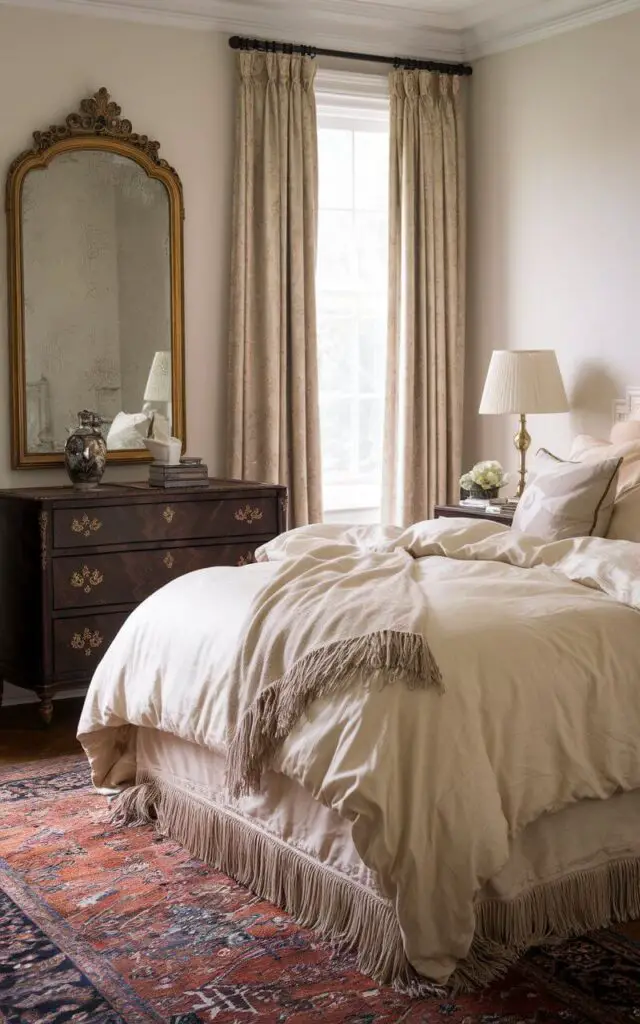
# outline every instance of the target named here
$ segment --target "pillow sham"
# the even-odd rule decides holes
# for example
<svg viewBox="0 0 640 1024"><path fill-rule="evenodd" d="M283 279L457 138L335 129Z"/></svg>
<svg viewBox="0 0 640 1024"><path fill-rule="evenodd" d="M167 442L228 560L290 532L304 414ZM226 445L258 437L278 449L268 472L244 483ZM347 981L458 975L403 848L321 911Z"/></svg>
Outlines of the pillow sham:
<svg viewBox="0 0 640 1024"><path fill-rule="evenodd" d="M611 519L621 458L599 460L594 463L566 462L559 459L545 449L540 449L515 512L512 527L516 531L535 535L545 540L550 541L586 536L605 536Z"/></svg>
<svg viewBox="0 0 640 1024"><path fill-rule="evenodd" d="M594 438L589 435L579 435L574 439L568 461L593 464L603 460L619 458L623 461L618 475L617 488L618 493L630 486L634 486L640 482L640 430L638 436L618 441L614 443ZM615 426L627 426L626 422ZM616 428L612 428L612 440Z"/></svg>
<svg viewBox="0 0 640 1024"><path fill-rule="evenodd" d="M151 420L147 414L143 413L128 414L124 412L118 412L113 420L106 439L108 450L137 449L144 449L144 438L147 437Z"/></svg>

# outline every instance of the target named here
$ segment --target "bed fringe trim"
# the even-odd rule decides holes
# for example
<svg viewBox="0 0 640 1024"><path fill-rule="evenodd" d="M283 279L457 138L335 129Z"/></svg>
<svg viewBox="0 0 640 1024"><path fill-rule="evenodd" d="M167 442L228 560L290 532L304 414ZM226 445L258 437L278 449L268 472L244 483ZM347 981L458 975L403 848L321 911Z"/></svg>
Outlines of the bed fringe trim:
<svg viewBox="0 0 640 1024"><path fill-rule="evenodd" d="M139 784L123 791L113 803L112 822L120 827L153 824L159 832L179 842L191 855L227 874L263 898L285 909L300 925L314 931L341 949L355 951L358 969L379 984L391 984L399 992L417 998L473 991L503 976L530 947L584 933L640 917L640 859L624 859L532 888L510 901L487 899L476 904L476 933L467 958L459 963L446 988L419 976L406 959L400 930L391 904L340 874L319 867L312 858L243 820L231 810L210 804L161 778L138 771Z"/></svg>
<svg viewBox="0 0 640 1024"><path fill-rule="evenodd" d="M435 689L442 693L443 683L441 673L427 642L421 634L392 630L384 630L361 636L332 642L313 649L294 663L286 673L263 690L243 715L230 744L227 765L227 784L232 799L258 791L262 774L269 766L282 744L312 702L344 690L357 674L377 673L376 682L383 687L400 680L411 689Z"/></svg>

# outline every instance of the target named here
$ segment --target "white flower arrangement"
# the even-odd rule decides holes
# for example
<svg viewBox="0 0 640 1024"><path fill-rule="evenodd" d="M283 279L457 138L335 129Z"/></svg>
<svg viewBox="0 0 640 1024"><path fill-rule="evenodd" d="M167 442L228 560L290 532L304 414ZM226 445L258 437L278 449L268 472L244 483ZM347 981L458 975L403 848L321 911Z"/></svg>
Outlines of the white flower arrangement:
<svg viewBox="0 0 640 1024"><path fill-rule="evenodd" d="M491 491L499 489L508 483L508 475L504 472L500 463L492 460L477 462L470 471L462 475L459 482L463 491L470 492L477 488L483 491Z"/></svg>

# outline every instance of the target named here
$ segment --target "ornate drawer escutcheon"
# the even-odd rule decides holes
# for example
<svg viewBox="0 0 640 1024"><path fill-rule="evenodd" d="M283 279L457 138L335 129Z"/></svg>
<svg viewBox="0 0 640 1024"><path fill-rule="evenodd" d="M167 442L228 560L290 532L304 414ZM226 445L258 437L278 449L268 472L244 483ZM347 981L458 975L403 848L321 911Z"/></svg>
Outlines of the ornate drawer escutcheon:
<svg viewBox="0 0 640 1024"><path fill-rule="evenodd" d="M164 518L169 525L172 522L176 514L174 509L170 506L166 506L162 513Z"/></svg>
<svg viewBox="0 0 640 1024"><path fill-rule="evenodd" d="M99 586L103 582L104 576L96 569L91 570L87 565L83 565L81 569L73 572L69 580L71 586L82 589L87 594L91 593L92 588Z"/></svg>
<svg viewBox="0 0 640 1024"><path fill-rule="evenodd" d="M234 512L234 517L237 521L249 523L250 524L263 518L263 512L260 508L251 506L247 504L243 508L239 508Z"/></svg>
<svg viewBox="0 0 640 1024"><path fill-rule="evenodd" d="M253 563L254 559L254 554L252 551L248 551L247 553L239 557L236 563L237 566L240 567Z"/></svg>
<svg viewBox="0 0 640 1024"><path fill-rule="evenodd" d="M103 638L98 630L92 631L85 627L82 633L74 633L71 638L70 642L70 646L77 651L83 650L87 657L91 656L93 650L99 648L103 642Z"/></svg>
<svg viewBox="0 0 640 1024"><path fill-rule="evenodd" d="M173 567L175 560L171 553L167 552L163 559L163 562L167 569L171 569Z"/></svg>
<svg viewBox="0 0 640 1024"><path fill-rule="evenodd" d="M82 534L83 536L88 538L92 532L96 532L101 528L102 524L100 520L96 518L90 519L85 512L80 520L74 518L71 524L71 530L75 533Z"/></svg>

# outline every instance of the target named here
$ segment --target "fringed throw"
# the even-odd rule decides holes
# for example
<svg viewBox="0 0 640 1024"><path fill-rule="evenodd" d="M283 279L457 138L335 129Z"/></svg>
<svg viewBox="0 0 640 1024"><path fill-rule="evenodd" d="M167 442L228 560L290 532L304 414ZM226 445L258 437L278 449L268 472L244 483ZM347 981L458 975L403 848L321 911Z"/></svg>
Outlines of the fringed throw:
<svg viewBox="0 0 640 1024"><path fill-rule="evenodd" d="M214 804L163 779L139 772L140 783L123 792L113 804L112 820L119 825L138 825L149 823L184 846L191 854L232 877L262 898L286 910L301 925L312 929L338 947L355 951L358 969L380 984L391 984L398 990L416 998L443 994L447 990L418 975L406 959L397 918L390 902L248 821L229 808ZM476 934L466 959L459 962L449 986L455 992L472 991L501 977L531 947L640 917L640 859L623 859L531 888L512 900L489 899L476 903Z"/></svg>
<svg viewBox="0 0 640 1024"><path fill-rule="evenodd" d="M427 642L421 634L392 630L383 630L371 634L335 641L313 649L297 660L283 676L262 690L242 717L230 745L227 766L227 782L231 796L237 798L258 789L262 775L295 725L312 703L320 698L332 696L346 688L356 675L363 674L366 681L374 674L378 685L383 687L399 679L411 689L432 688L443 692L442 676Z"/></svg>

